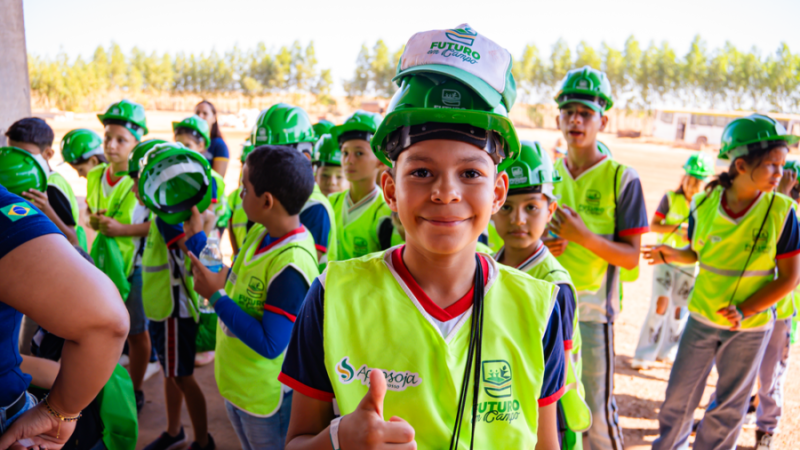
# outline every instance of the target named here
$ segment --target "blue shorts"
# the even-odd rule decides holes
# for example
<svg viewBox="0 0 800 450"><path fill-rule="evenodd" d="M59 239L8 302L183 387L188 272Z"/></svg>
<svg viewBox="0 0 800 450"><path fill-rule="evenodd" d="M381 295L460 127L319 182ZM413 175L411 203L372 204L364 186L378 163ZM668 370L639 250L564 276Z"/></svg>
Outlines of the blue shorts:
<svg viewBox="0 0 800 450"><path fill-rule="evenodd" d="M196 337L198 329L198 325L193 318L169 318L163 321L150 321L149 325L153 348L156 352L166 378L189 376L193 374L196 351Z"/></svg>

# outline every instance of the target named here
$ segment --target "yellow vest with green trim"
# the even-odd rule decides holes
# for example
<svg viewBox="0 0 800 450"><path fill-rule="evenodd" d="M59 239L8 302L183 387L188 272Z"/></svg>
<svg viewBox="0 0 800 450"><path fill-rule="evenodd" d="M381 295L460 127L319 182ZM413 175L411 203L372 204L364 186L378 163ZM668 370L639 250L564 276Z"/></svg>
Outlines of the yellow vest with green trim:
<svg viewBox="0 0 800 450"><path fill-rule="evenodd" d="M314 188L310 197L306 204L304 205L303 210L316 204L322 204L326 210L330 223L330 227L328 241L327 252L319 263L319 268L320 272L324 270L328 261L332 261L336 260L337 248L337 228L336 217L331 204L327 197L322 193L318 185L315 182Z"/></svg>
<svg viewBox="0 0 800 450"><path fill-rule="evenodd" d="M589 231L611 240L613 239L616 221L615 191L619 196L625 166L609 157L582 174L575 180L564 165L564 159L560 159L554 164L563 181L554 184L554 194L558 200L559 205L568 206L579 214ZM569 242L564 252L557 257L558 261L570 274L575 287L580 292L597 292L602 285L608 266L607 262L584 247L574 242ZM612 182L617 174L617 185L615 190Z"/></svg>
<svg viewBox="0 0 800 450"><path fill-rule="evenodd" d="M242 187L240 186L228 196L228 204L232 211L231 222L231 226L236 244L239 249L243 246L245 237L247 233L247 226L248 218L242 206L242 201L240 195Z"/></svg>
<svg viewBox="0 0 800 450"><path fill-rule="evenodd" d="M568 428L573 431L580 432L588 430L592 424L591 412L585 401L585 389L581 381L582 363L580 356L581 341L577 305L576 306L573 322L572 350L566 359L566 368L567 374L564 394L559 401L563 408ZM570 289L576 302L578 298L576 289L573 285L569 274L545 246L544 255L518 269L536 279L550 282L557 285L561 289Z"/></svg>
<svg viewBox="0 0 800 450"><path fill-rule="evenodd" d="M341 415L352 413L367 392L369 372L376 367L386 373L388 388L384 403L384 417L398 416L406 420L415 430L415 439L420 449L448 449L455 422L470 335L470 315L464 315L461 326L455 329L445 339L408 296L390 269L391 251L386 251L347 261L329 263L324 282L324 314L323 335L325 364ZM544 352L541 344L553 306L555 286L496 263L489 257L492 275L485 296L481 373L474 447L478 449L500 448L533 449L537 443L538 403L544 375ZM471 422L472 389L470 385L460 439L459 449L469 449Z"/></svg>
<svg viewBox="0 0 800 450"><path fill-rule="evenodd" d="M87 237L84 228L79 224L80 212L77 200L73 191L70 185L64 177L60 173L53 171L48 176L48 186L54 186L67 198L70 204L71 214L75 223L75 228L80 247L85 251L87 251Z"/></svg>
<svg viewBox="0 0 800 450"><path fill-rule="evenodd" d="M102 177L105 176L105 171L108 166L108 163L100 163L87 173L87 193L86 200L88 208L94 213L103 209L107 209L107 201L108 199L105 195L102 186Z"/></svg>
<svg viewBox="0 0 800 450"><path fill-rule="evenodd" d="M168 249L164 240L156 225L156 220L152 220L142 256L142 275L143 279L142 294L145 313L150 320L162 321L171 316L175 308L179 308L178 302L181 300L173 298L173 284L180 287L189 300L188 308L195 321L199 321L199 299L193 288L193 278L191 274L191 263L189 258L183 258L186 270L186 276L184 280L179 279L173 280L171 274L171 263ZM185 280L186 286L182 286Z"/></svg>
<svg viewBox="0 0 800 450"><path fill-rule="evenodd" d="M380 223L380 219L391 215L391 211L386 204L381 191L379 190L376 198L369 206L365 208L358 217L345 226L344 221L344 208L346 208L346 199L349 194L349 190L332 194L329 199L334 211L337 240L337 248L335 260L340 261L359 257L382 250L380 244L378 236L378 227ZM334 260L329 257L329 261Z"/></svg>
<svg viewBox="0 0 800 450"><path fill-rule="evenodd" d="M225 288L227 294L244 311L260 321L263 316L267 289L273 279L290 265L305 276L309 286L319 274L314 239L306 229L303 235L293 236L265 252L255 255L267 231L261 226L256 224L248 233L243 246L235 262ZM217 328L215 366L215 375L220 394L237 407L255 416L270 416L277 412L282 402L282 384L277 380L284 358L284 353L273 359L267 359L250 348L239 339L220 321Z"/></svg>
<svg viewBox="0 0 800 450"><path fill-rule="evenodd" d="M777 271L776 261L777 247L787 216L795 204L790 198L782 194L764 193L737 224L722 212L721 199L725 188L719 186L712 191L698 194L693 198L694 227L691 248L698 255L699 272L688 301L688 309L695 317L713 326L729 328L731 324L716 311L727 307L754 243L757 242L745 272L735 292L732 305L740 304L776 277ZM749 329L768 326L773 318L770 309L742 321L741 329ZM766 221L764 220L773 196L774 200ZM764 226L760 235L755 238L763 222Z"/></svg>
<svg viewBox="0 0 800 450"><path fill-rule="evenodd" d="M666 216L663 220L663 225L676 225L683 224L688 226L688 218L690 211L690 207L686 197L682 194L675 193L674 191L667 191L666 194L669 204L669 210ZM663 233L658 233L657 243L667 245L676 248L683 248L689 245L689 241L681 236L677 231L668 237Z"/></svg>

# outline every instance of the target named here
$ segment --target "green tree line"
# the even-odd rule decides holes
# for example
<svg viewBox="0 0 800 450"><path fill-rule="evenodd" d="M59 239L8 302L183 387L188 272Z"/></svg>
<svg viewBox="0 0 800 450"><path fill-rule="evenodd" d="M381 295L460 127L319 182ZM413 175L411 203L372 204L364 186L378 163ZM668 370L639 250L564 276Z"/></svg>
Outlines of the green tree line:
<svg viewBox="0 0 800 450"><path fill-rule="evenodd" d="M742 50L729 43L711 50L699 35L695 37L685 53L674 49L668 42L643 44L631 35L620 49L603 42L597 49L583 40L573 49L562 38L554 44L546 56L535 44L528 44L513 64L521 101L528 103L550 102L560 81L571 68L590 66L605 71L610 79L616 106L630 110L649 110L660 105L724 109L749 109L800 112L800 54L792 53L784 42L775 52L763 54L759 49ZM98 47L90 59L70 58L64 51L53 58L29 57L29 66L32 91L53 105L66 110L75 110L115 89L137 94L190 93L204 94L235 93L251 97L278 92L305 92L317 95L322 102L331 102L330 93L333 83L330 70L319 68L313 41L304 46L297 42L274 50L261 43L246 51L236 46L222 53L147 53L135 47L127 54L116 44ZM367 96L390 97L397 88L391 81L404 48L392 50L379 39L373 46L363 44L356 57L356 65L352 78L341 81L348 97Z"/></svg>
<svg viewBox="0 0 800 450"><path fill-rule="evenodd" d="M772 110L781 112L800 111L800 54L793 54L784 42L775 52L764 55L756 48L742 51L729 42L720 48L710 49L700 36L695 36L687 51L682 54L667 43L642 45L634 36L629 36L621 50L603 42L598 49L582 40L573 51L562 38L552 46L549 56L544 57L536 45L530 44L525 47L520 59L515 61L513 69L518 88L524 100L530 103L551 101L559 82L571 68L588 66L605 71L611 84L614 99L617 106L635 110L648 110L659 104L699 108Z"/></svg>

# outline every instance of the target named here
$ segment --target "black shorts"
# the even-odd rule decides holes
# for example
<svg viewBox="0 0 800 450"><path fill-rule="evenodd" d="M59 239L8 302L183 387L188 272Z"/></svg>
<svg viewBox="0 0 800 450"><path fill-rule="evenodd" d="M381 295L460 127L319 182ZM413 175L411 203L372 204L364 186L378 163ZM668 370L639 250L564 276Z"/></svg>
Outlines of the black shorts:
<svg viewBox="0 0 800 450"><path fill-rule="evenodd" d="M196 350L196 338L198 325L193 318L169 318L163 321L150 321L149 325L153 347L157 353L158 359L167 378L189 376L193 374Z"/></svg>

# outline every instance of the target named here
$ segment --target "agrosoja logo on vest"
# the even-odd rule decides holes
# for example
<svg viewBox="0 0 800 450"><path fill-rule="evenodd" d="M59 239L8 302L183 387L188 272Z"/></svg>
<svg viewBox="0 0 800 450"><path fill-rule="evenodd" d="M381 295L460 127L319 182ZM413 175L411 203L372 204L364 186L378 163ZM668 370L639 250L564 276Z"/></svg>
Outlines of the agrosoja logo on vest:
<svg viewBox="0 0 800 450"><path fill-rule="evenodd" d="M445 35L450 42L444 41L433 41L427 54L441 54L442 57L453 57L461 59L466 63L475 64L480 60L481 56L479 52L475 51L471 48L478 33L468 27L461 29L452 29L446 30Z"/></svg>
<svg viewBox="0 0 800 450"><path fill-rule="evenodd" d="M369 368L365 363L356 371L353 366L349 363L349 357L345 356L337 364L335 368L338 380L343 384L350 384L353 380L358 379L362 385L369 386L369 375L372 370L380 370L384 373L387 383L387 389L395 391L403 391L407 388L417 386L421 384L422 380L418 373L414 373L407 371L399 371L373 368Z"/></svg>

